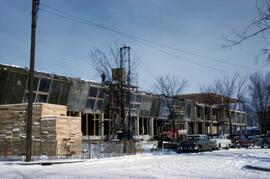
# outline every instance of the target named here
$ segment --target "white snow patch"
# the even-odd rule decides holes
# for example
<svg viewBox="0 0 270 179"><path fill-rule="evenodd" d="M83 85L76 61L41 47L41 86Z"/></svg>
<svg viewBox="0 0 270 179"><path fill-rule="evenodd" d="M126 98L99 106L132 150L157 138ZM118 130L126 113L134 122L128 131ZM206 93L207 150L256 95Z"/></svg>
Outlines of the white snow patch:
<svg viewBox="0 0 270 179"><path fill-rule="evenodd" d="M235 178L239 179L256 178L270 178L270 172L258 171L244 169L244 166L248 164L254 163L262 158L270 158L269 149L230 149L211 152L184 154L173 154L169 155L162 151L159 155L147 154L141 154L132 156L109 158L111 159L93 159L80 163L63 164L48 166L39 166L35 165L29 166L11 165L7 165L0 161L0 170L1 178L108 178L112 179L125 178L176 178L174 179L183 178Z"/></svg>

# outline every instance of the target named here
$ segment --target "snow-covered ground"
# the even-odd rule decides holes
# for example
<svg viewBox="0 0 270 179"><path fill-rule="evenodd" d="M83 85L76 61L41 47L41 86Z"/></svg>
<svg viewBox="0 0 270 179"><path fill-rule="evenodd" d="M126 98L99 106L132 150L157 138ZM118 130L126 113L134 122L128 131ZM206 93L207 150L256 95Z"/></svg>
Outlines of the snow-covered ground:
<svg viewBox="0 0 270 179"><path fill-rule="evenodd" d="M270 168L270 149L231 149L229 150L224 150L211 152L186 154L159 153L149 154L141 154L134 156L95 160L90 160L81 163L61 164L48 166L32 165L8 165L4 162L0 162L0 178L56 178L60 179L65 178L127 178L204 178L253 178L270 178L270 172L246 169L244 166L249 165L263 165Z"/></svg>

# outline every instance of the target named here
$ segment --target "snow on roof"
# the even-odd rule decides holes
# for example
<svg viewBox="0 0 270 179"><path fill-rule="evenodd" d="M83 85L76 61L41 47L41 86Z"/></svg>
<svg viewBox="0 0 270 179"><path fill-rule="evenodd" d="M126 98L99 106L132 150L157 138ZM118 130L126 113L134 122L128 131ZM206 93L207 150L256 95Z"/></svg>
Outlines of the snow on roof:
<svg viewBox="0 0 270 179"><path fill-rule="evenodd" d="M19 65L6 64L1 64L3 65L13 67L18 68L29 69L27 67L17 66Z"/></svg>
<svg viewBox="0 0 270 179"><path fill-rule="evenodd" d="M81 78L80 79L87 82L100 83L98 81L85 79Z"/></svg>
<svg viewBox="0 0 270 179"><path fill-rule="evenodd" d="M34 71L38 73L42 73L52 76L60 76L70 78L75 78L76 80L76 77L70 77L62 75L58 75L52 72L48 72L43 70L36 70ZM2 63L1 65L12 67L17 68L23 69L27 69L28 70L29 68L16 65L8 64L4 64ZM98 81L85 79L81 78L77 78L86 82L99 83Z"/></svg>

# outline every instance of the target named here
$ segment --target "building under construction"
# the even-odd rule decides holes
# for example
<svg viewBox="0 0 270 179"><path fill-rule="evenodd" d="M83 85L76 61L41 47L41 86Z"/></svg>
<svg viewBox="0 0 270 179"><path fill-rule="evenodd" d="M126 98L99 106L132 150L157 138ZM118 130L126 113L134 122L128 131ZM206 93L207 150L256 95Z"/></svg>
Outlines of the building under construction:
<svg viewBox="0 0 270 179"><path fill-rule="evenodd" d="M199 94L179 96L172 98L164 96L140 91L136 88L128 89L129 94L129 100L122 101L124 110L121 115L121 105L118 91L117 84L102 82L98 82L35 71L34 88L33 140L34 154L59 155L79 154L87 147L89 139L93 142L98 141L109 141L117 138L117 133L122 130L126 129L133 138L137 140L148 140L159 138L163 132L172 130L172 117L175 125L175 130L178 136L195 133L213 135L217 135L221 133L228 133L228 121L222 109L222 100L223 96L212 94L211 98L215 99L215 103L207 103L199 99ZM6 65L0 64L0 148L8 147L11 155L16 155L23 154L25 133L26 108L28 92L27 82L28 80L28 69L10 65ZM239 108L230 110L233 115L233 128L234 133L242 133L245 131L246 123L245 113ZM41 145L54 146L47 149L36 147ZM168 102L174 108L169 110ZM18 148L20 144L21 152ZM173 109L173 116L171 115Z"/></svg>

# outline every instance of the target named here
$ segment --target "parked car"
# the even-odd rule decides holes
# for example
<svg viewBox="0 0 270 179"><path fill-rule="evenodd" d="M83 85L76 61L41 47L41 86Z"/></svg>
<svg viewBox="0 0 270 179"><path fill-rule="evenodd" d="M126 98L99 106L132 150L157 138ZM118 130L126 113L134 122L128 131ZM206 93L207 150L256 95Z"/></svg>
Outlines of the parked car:
<svg viewBox="0 0 270 179"><path fill-rule="evenodd" d="M266 136L258 136L255 142L255 145L260 147L263 148L270 148L270 137Z"/></svg>
<svg viewBox="0 0 270 179"><path fill-rule="evenodd" d="M229 139L227 139L223 136L218 136L218 138L214 138L209 140L212 141L215 143L215 149L229 149L231 147L232 143L233 142Z"/></svg>
<svg viewBox="0 0 270 179"><path fill-rule="evenodd" d="M234 135L230 136L231 141L232 139L232 143L231 147L236 147L238 148L242 147L249 148L247 147L251 146L251 144L248 138L245 137L245 135Z"/></svg>
<svg viewBox="0 0 270 179"><path fill-rule="evenodd" d="M187 135L186 140L183 141L179 143L179 144L177 147L177 151L180 152L193 152L208 151L212 151L215 147L215 143L212 141L210 141L207 135L199 134L196 134L192 135Z"/></svg>

